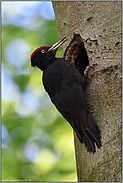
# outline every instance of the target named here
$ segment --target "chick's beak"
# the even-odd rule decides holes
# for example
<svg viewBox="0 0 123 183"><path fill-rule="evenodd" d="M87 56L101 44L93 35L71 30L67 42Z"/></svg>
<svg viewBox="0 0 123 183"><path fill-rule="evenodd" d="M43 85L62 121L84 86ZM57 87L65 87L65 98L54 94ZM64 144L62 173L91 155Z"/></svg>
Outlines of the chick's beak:
<svg viewBox="0 0 123 183"><path fill-rule="evenodd" d="M64 38L60 40L50 47L48 51L47 52L51 51L55 51L56 52L59 47L66 41L67 41L67 38L65 36Z"/></svg>

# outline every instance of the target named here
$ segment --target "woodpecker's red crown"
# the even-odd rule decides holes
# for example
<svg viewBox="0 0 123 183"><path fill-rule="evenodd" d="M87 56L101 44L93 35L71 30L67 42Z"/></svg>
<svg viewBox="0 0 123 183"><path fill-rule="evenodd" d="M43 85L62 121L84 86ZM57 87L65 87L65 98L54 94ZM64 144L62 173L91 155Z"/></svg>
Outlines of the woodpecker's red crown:
<svg viewBox="0 0 123 183"><path fill-rule="evenodd" d="M31 54L30 61L31 61L33 56L40 50L44 48L47 48L51 46L43 46L38 48Z"/></svg>

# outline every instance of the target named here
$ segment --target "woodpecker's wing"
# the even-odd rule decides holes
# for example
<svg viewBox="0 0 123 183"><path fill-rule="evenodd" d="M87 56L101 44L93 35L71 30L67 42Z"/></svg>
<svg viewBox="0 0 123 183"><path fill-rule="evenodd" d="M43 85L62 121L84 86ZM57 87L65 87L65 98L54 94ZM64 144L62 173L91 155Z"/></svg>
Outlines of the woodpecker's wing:
<svg viewBox="0 0 123 183"><path fill-rule="evenodd" d="M49 66L44 74L43 81L45 89L48 93L51 99L51 100L59 111L64 117L71 125L73 128L73 120L75 125L84 130L87 128L87 113L85 105L84 94L81 85L81 76L78 72L73 65L63 59L62 59L59 61L55 62Z"/></svg>

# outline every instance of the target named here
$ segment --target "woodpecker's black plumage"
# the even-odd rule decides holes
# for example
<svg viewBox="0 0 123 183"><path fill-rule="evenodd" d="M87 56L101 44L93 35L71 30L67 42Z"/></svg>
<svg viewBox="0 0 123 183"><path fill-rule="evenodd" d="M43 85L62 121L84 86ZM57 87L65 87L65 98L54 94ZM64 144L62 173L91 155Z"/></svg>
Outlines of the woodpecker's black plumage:
<svg viewBox="0 0 123 183"><path fill-rule="evenodd" d="M99 149L101 146L101 133L95 121L91 115L90 114L85 105L84 93L85 75L81 76L77 69L69 62L63 58L55 58L55 55L58 48L66 41L66 37L61 40L54 44L54 45L50 47L48 46L44 46L37 49L33 52L30 59L31 59L31 64L32 66L36 66L43 71L43 84L46 91L49 95L52 102L63 116L70 124L76 133L80 142L85 144L89 152L96 152L95 145L95 143Z"/></svg>

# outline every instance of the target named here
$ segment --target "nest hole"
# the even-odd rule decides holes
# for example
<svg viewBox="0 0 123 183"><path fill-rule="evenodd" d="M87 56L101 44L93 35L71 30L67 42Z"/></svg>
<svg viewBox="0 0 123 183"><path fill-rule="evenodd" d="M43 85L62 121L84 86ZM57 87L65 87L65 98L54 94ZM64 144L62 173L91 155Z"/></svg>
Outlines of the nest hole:
<svg viewBox="0 0 123 183"><path fill-rule="evenodd" d="M64 53L64 56L63 57L75 66L78 71L79 71L81 75L83 75L86 68L89 64L87 53L86 49L85 49L83 40L80 35L81 34L75 34L74 32L74 35L70 43L67 47Z"/></svg>

